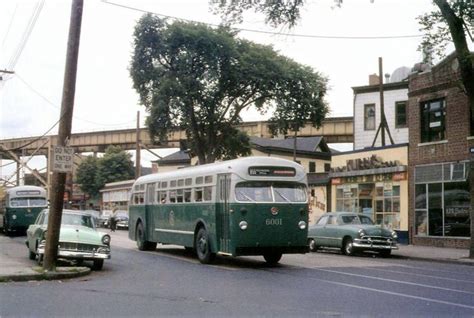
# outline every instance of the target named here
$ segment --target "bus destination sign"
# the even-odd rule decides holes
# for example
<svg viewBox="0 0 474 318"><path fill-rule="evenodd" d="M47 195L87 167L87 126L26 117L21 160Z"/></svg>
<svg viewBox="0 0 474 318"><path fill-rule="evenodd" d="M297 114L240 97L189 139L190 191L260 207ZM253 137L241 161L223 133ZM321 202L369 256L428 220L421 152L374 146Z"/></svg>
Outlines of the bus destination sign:
<svg viewBox="0 0 474 318"><path fill-rule="evenodd" d="M248 171L250 176L272 176L289 177L293 177L296 175L296 171L294 168L288 167L249 167Z"/></svg>

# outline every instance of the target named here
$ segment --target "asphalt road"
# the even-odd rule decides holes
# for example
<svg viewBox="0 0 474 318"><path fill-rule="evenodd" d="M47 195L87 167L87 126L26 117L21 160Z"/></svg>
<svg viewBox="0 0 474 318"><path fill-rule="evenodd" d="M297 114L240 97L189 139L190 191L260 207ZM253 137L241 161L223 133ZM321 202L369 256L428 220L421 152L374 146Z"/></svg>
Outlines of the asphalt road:
<svg viewBox="0 0 474 318"><path fill-rule="evenodd" d="M34 316L39 317L64 316L96 317L191 316L273 316L294 317L298 316L325 317L355 316L374 317L383 316L404 317L408 316L425 317L474 317L474 266L414 261L392 258L386 259L370 255L347 257L335 252L325 252L302 255L285 255L280 265L273 267L268 267L261 257L244 257L240 258L218 257L214 265L202 265L182 248L160 246L153 252L137 251L134 242L128 240L126 231L112 232L113 258L106 262L103 270L82 278L66 281L44 281L8 283L0 285L0 317Z"/></svg>

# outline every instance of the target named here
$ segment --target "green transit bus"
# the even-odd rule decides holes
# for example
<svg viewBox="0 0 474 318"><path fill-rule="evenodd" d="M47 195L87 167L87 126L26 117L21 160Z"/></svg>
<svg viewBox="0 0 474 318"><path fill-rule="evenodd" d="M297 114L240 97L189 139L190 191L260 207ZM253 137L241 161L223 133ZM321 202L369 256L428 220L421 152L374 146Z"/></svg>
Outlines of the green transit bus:
<svg viewBox="0 0 474 318"><path fill-rule="evenodd" d="M40 211L48 206L46 191L44 188L35 186L18 186L6 190L5 196L0 203L0 210L2 225L4 233L8 235L14 232L24 232L30 224L34 223Z"/></svg>
<svg viewBox="0 0 474 318"><path fill-rule="evenodd" d="M307 237L308 211L307 178L303 168L297 163L283 159L268 157L247 157L239 159L181 169L176 171L153 174L138 178L132 187L129 209L129 238L137 241L137 245L140 250L155 250L157 243L181 245L188 250L195 250L200 263L211 263L217 253L231 256L262 255L267 263L274 264L278 262L284 253L308 253Z"/></svg>

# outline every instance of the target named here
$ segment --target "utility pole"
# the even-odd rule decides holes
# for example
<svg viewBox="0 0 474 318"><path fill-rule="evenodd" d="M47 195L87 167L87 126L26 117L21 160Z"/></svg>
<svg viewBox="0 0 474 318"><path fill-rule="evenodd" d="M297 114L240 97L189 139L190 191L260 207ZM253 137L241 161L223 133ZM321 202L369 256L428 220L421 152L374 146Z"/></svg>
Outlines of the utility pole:
<svg viewBox="0 0 474 318"><path fill-rule="evenodd" d="M138 179L141 175L141 160L140 133L140 113L141 112L137 111L137 117L136 136L136 159L135 166L136 164L135 171L135 179Z"/></svg>
<svg viewBox="0 0 474 318"><path fill-rule="evenodd" d="M382 146L385 146L385 130L386 130L390 139L391 144L393 145L394 143L393 139L390 132L386 119L384 109L384 102L383 79L383 72L382 59L383 58L379 57L379 84L380 106L380 117L381 115L380 123L373 141L372 147L374 147L378 136L379 132L381 133L381 140Z"/></svg>
<svg viewBox="0 0 474 318"><path fill-rule="evenodd" d="M72 117L73 113L76 81L77 67L83 6L83 0L73 0L71 8L71 14L67 50L61 109L58 136L58 146L67 146L69 140L71 136ZM48 229L47 234L43 268L47 271L55 271L57 258L59 237L63 206L65 185L66 177L67 173L61 172L53 172L50 198L51 202L48 219Z"/></svg>

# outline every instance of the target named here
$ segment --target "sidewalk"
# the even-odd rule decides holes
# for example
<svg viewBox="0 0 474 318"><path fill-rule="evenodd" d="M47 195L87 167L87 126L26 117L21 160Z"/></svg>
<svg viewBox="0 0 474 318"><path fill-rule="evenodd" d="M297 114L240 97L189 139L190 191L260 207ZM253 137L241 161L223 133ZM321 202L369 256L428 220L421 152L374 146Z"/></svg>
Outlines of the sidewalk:
<svg viewBox="0 0 474 318"><path fill-rule="evenodd" d="M29 260L26 247L23 238L11 238L0 234L0 282L17 281L66 279L73 278L86 275L90 273L89 267L75 267L71 266L65 267L57 267L57 272L42 273L40 268L35 261ZM460 264L474 266L474 259L469 259L469 251L465 249L443 248L406 245L399 245L400 249L393 251L392 255L396 258L401 258Z"/></svg>
<svg viewBox="0 0 474 318"><path fill-rule="evenodd" d="M42 268L38 266L37 262L28 258L28 251L26 246L24 243L24 238L20 238L20 240L4 236L3 234L0 234L0 283L4 282L13 281L47 280L68 279L83 276L90 273L90 268L86 267L75 267L71 266L65 267L57 267L56 272L42 272Z"/></svg>

